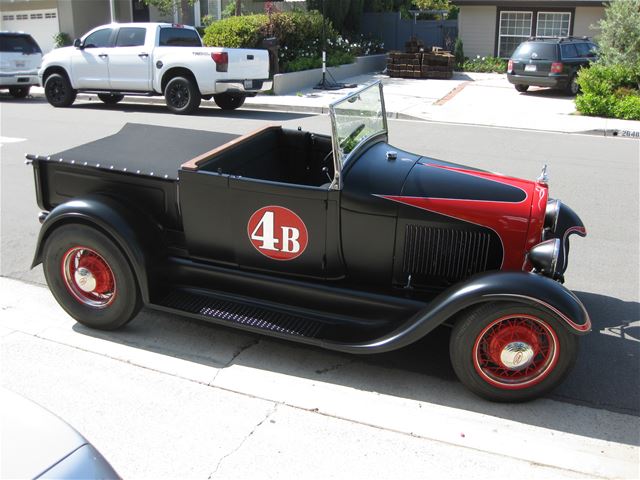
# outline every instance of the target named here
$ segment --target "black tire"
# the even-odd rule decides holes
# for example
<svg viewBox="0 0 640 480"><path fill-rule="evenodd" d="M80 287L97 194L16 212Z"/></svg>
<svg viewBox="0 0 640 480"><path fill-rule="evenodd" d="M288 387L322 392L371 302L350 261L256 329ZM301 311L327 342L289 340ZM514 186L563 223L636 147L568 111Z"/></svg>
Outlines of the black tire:
<svg viewBox="0 0 640 480"><path fill-rule="evenodd" d="M515 89L519 92L523 93L527 91L529 89L529 85L517 84L515 85Z"/></svg>
<svg viewBox="0 0 640 480"><path fill-rule="evenodd" d="M240 107L244 104L246 98L244 95L232 94L218 94L213 97L215 102L221 109L226 110L234 110Z"/></svg>
<svg viewBox="0 0 640 480"><path fill-rule="evenodd" d="M519 402L531 400L547 393L561 383L575 363L578 350L578 338L553 314L543 309L517 303L495 302L479 306L456 322L450 340L450 356L453 367L460 381L473 392L486 399L499 402ZM515 366L508 362L519 362Z"/></svg>
<svg viewBox="0 0 640 480"><path fill-rule="evenodd" d="M574 74L570 79L565 90L566 94L572 96L576 96L580 91L580 87L578 83L577 82L577 74Z"/></svg>
<svg viewBox="0 0 640 480"><path fill-rule="evenodd" d="M103 102L108 105L113 105L118 103L124 99L124 95L118 94L98 94L98 98Z"/></svg>
<svg viewBox="0 0 640 480"><path fill-rule="evenodd" d="M19 87L10 87L9 89L9 93L15 98L23 98L27 97L30 91L30 86L21 86Z"/></svg>
<svg viewBox="0 0 640 480"><path fill-rule="evenodd" d="M104 330L114 330L128 323L139 311L142 305L141 297L135 276L127 260L117 246L107 237L95 229L82 225L73 224L60 227L52 232L45 244L43 266L46 280L53 295L64 310L78 322L88 327Z"/></svg>
<svg viewBox="0 0 640 480"><path fill-rule="evenodd" d="M168 82L164 93L167 106L172 113L179 114L189 114L195 111L199 106L201 102L201 96L198 87L190 80L184 77L175 77Z"/></svg>
<svg viewBox="0 0 640 480"><path fill-rule="evenodd" d="M47 100L53 107L70 107L76 99L77 91L73 89L66 75L54 73L47 77L44 88Z"/></svg>

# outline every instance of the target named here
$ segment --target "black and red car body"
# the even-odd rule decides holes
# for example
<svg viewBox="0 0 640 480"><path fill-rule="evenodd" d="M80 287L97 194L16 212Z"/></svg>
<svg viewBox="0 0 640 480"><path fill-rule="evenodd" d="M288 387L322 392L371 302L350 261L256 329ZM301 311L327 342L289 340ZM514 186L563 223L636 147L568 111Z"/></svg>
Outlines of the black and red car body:
<svg viewBox="0 0 640 480"><path fill-rule="evenodd" d="M48 284L59 303L74 319L93 328L116 329L134 318L141 305L348 353L380 353L408 346L442 324L452 326L449 355L461 382L483 397L500 401L521 401L542 395L561 382L577 356L578 336L591 331L590 317L578 298L561 284L568 262L570 234L587 235L580 218L562 202L549 199L545 174L535 182L470 168L396 149L387 143L387 126L381 84L373 83L331 106L332 136L272 126L242 137L215 133L128 124L116 135L51 156L27 155L34 168L42 225L33 266L42 262Z"/></svg>

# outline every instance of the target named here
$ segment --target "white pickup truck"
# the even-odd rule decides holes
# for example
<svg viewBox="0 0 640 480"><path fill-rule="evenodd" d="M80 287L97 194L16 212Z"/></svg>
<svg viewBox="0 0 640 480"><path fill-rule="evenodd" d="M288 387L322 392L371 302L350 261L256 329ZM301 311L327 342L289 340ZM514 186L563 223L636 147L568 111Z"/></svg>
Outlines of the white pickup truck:
<svg viewBox="0 0 640 480"><path fill-rule="evenodd" d="M203 47L199 34L193 27L162 23L116 23L92 29L80 39L76 39L73 46L57 49L44 56L38 75L49 103L56 107L68 107L73 103L78 92L96 93L105 104L117 104L126 94L147 96L164 95L167 106L173 113L186 114L196 111L202 99L213 99L221 109L232 110L241 107L246 97L271 88L269 77L269 58L267 50Z"/></svg>

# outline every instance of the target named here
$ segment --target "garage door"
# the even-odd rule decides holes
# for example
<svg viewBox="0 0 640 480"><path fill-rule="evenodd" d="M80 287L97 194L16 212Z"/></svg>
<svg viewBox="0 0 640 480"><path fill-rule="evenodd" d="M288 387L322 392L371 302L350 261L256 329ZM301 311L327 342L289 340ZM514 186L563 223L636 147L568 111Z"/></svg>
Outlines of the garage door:
<svg viewBox="0 0 640 480"><path fill-rule="evenodd" d="M54 43L53 36L59 32L58 18L57 9L21 11L2 12L0 19L0 29L11 31L23 31L32 35L43 51L45 53L53 49Z"/></svg>

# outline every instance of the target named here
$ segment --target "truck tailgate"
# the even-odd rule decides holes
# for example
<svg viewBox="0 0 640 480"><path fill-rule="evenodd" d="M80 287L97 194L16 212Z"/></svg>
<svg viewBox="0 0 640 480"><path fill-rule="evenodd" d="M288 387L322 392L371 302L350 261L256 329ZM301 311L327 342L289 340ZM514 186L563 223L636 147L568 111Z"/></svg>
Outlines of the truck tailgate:
<svg viewBox="0 0 640 480"><path fill-rule="evenodd" d="M229 63L227 72L215 72L220 75L219 80L235 79L240 80L250 79L263 80L269 78L269 58L267 50L253 49L235 49L213 48L212 51L218 52L220 51L228 53Z"/></svg>

